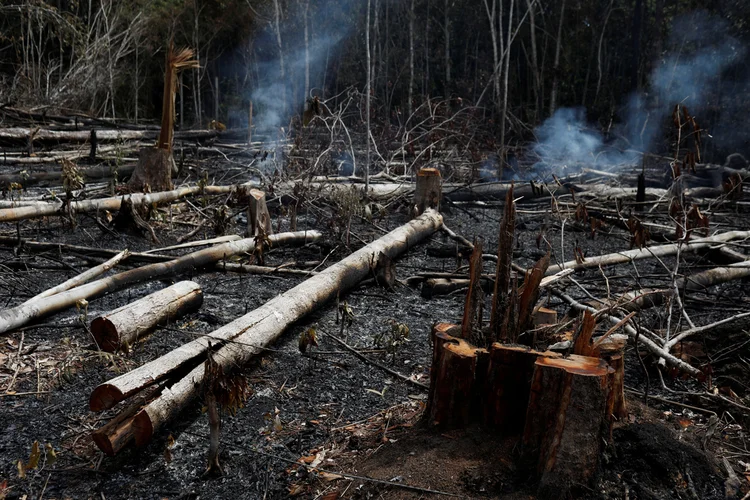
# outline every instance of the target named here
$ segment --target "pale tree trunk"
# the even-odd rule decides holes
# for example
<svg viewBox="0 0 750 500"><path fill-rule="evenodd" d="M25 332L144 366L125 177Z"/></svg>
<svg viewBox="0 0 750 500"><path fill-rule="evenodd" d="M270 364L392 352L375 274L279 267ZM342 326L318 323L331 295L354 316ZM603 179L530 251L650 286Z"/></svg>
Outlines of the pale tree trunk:
<svg viewBox="0 0 750 500"><path fill-rule="evenodd" d="M541 81L541 77L539 65L536 35L536 21L534 0L526 0L529 15L530 31L531 53L531 63L534 83L533 88L533 92L535 100L536 114L536 119L539 119L542 115L543 109Z"/></svg>
<svg viewBox="0 0 750 500"><path fill-rule="evenodd" d="M445 50L445 92L445 99L450 99L451 77L450 43L450 33L449 0L445 0L444 5L444 24L443 28L444 32Z"/></svg>
<svg viewBox="0 0 750 500"><path fill-rule="evenodd" d="M370 131L371 127L370 118L371 92L371 61L370 38L370 14L371 0L367 0L366 31L365 30L366 44L367 81L366 84L366 130L367 134L366 141L366 159L364 171L365 187L365 191L369 190L370 149Z"/></svg>
<svg viewBox="0 0 750 500"><path fill-rule="evenodd" d="M309 95L310 89L310 67L309 44L309 0L305 0L304 11L305 18L304 23L305 54L305 85L304 100L306 100L311 96Z"/></svg>
<svg viewBox="0 0 750 500"><path fill-rule="evenodd" d="M429 83L429 71L430 67L429 48L430 40L429 36L430 22L430 0L427 0L426 6L425 29L424 58L424 62L425 66L423 75L422 86L422 96L429 96L429 91L428 87Z"/></svg>
<svg viewBox="0 0 750 500"><path fill-rule="evenodd" d="M275 17L274 26L279 53L280 78L283 82L286 76L284 56L280 25L281 9L279 4L279 0L274 0L274 5ZM287 93L285 88L282 95L282 109L284 113L287 108Z"/></svg>
<svg viewBox="0 0 750 500"><path fill-rule="evenodd" d="M201 82L200 53L198 41L199 25L199 16L200 12L195 3L194 27L193 36L193 48L195 52L195 57L198 62L198 66L193 73L193 94L196 125L198 129L202 128L202 121L201 98L200 92Z"/></svg>
<svg viewBox="0 0 750 500"><path fill-rule="evenodd" d="M508 104L509 68L511 55L512 31L514 0L510 0L509 11L509 16L507 34L507 42L505 48L505 56L503 84L503 95L501 117L501 127L500 146L503 150L505 146L506 116Z"/></svg>
<svg viewBox="0 0 750 500"><path fill-rule="evenodd" d="M560 15L558 28L554 62L553 69L553 80L550 101L550 115L554 114L556 109L559 80L559 64L562 41L562 33L565 9L566 4L566 0L562 0L560 11Z"/></svg>
<svg viewBox="0 0 750 500"><path fill-rule="evenodd" d="M389 10L390 2L386 1L385 4L385 36L383 53L384 51L384 60L383 69L381 70L383 81L383 86L384 98L386 103L385 110L385 122L390 124L391 100L391 92L389 88L388 74L389 68L389 53L390 55L389 46Z"/></svg>
<svg viewBox="0 0 750 500"><path fill-rule="evenodd" d="M415 0L411 1L409 16L409 66L410 70L408 94L407 112L408 112L407 120L411 117L413 110L412 99L413 101L414 75L414 35L415 13Z"/></svg>
<svg viewBox="0 0 750 500"><path fill-rule="evenodd" d="M611 0L607 11L605 17L598 42L597 58L598 76L596 89L595 94L594 103L595 105L600 91L603 74L602 65L602 51L603 39L605 34L607 23L613 9L614 0Z"/></svg>
<svg viewBox="0 0 750 500"><path fill-rule="evenodd" d="M500 59L502 50L500 46L500 40L502 37L502 33L498 34L498 30L497 19L502 17L502 8L498 9L498 0L484 0L484 3L489 22L493 53L493 96L496 107L499 105L500 99Z"/></svg>

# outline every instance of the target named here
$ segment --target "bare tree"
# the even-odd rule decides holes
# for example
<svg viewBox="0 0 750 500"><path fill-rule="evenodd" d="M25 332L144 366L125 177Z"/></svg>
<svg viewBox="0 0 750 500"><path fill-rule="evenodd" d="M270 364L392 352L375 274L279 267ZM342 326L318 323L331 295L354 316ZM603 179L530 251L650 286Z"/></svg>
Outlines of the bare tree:
<svg viewBox="0 0 750 500"><path fill-rule="evenodd" d="M559 80L559 65L561 48L564 16L566 4L566 0L562 0L561 4L560 13L557 36L553 69L553 79L550 100L550 115L554 114L556 110L558 90Z"/></svg>
<svg viewBox="0 0 750 500"><path fill-rule="evenodd" d="M409 77L408 98L407 107L408 115L407 119L412 116L413 110L413 104L414 74L414 36L415 14L415 0L411 1L409 16L409 63L410 73Z"/></svg>
<svg viewBox="0 0 750 500"><path fill-rule="evenodd" d="M367 74L367 80L365 89L366 93L366 130L367 134L366 141L366 161L364 170L365 188L366 193L369 189L370 150L371 118L370 114L371 100L371 73L372 69L371 64L370 33L370 12L371 0L367 0L366 28L365 32L366 38L366 52Z"/></svg>

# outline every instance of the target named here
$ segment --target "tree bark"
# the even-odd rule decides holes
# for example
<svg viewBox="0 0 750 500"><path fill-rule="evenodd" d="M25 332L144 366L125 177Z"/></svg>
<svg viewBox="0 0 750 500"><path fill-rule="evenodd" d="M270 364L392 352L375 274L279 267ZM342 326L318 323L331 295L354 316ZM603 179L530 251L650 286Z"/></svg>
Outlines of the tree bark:
<svg viewBox="0 0 750 500"><path fill-rule="evenodd" d="M203 301L203 295L199 285L191 281L181 281L171 286L149 295L94 319L91 324L91 330L98 345L103 351L110 352L121 350L133 345L137 340L157 326L165 324L191 311L199 309Z"/></svg>
<svg viewBox="0 0 750 500"><path fill-rule="evenodd" d="M247 214L248 225L247 227L246 236L257 236L261 230L267 235L273 234L271 221L266 202L265 193L256 189L251 189L249 193L249 200Z"/></svg>
<svg viewBox="0 0 750 500"><path fill-rule="evenodd" d="M524 451L540 477L539 498L564 498L573 484L588 485L596 474L600 455L604 441L608 439L612 421L606 413L611 395L611 370L602 359L572 355L567 358L539 357L535 364L523 438Z"/></svg>
<svg viewBox="0 0 750 500"><path fill-rule="evenodd" d="M175 164L172 154L171 149L164 149L156 147L142 148L139 152L138 162L128 184L130 191L137 192L168 191L173 189L172 178L172 173L177 170Z"/></svg>
<svg viewBox="0 0 750 500"><path fill-rule="evenodd" d="M453 335L461 335L461 328L442 323L435 325L432 332L433 348L430 389L426 413L429 425L444 430L462 428L477 420L479 410L478 406L487 352L483 349L474 347L464 340Z"/></svg>
<svg viewBox="0 0 750 500"><path fill-rule="evenodd" d="M91 395L90 407L93 412L105 410L157 381L165 379L182 368L193 366L193 370L164 393L135 418L139 423L140 435L136 435L136 442L147 442L156 428L174 415L195 396L195 384L201 384L204 373L203 359L210 344L218 350L214 357L227 374L233 366L241 366L279 337L288 326L329 300L347 291L372 273L370 264L381 252L392 259L438 230L442 223L442 218L436 211L428 211L421 216L387 234L246 315L153 361L97 387Z"/></svg>
<svg viewBox="0 0 750 500"><path fill-rule="evenodd" d="M562 0L560 10L560 15L557 36L553 69L553 79L550 100L550 116L555 114L557 104L557 100L560 72L559 63L560 65L560 55L562 43L563 29L563 24L566 4L566 0Z"/></svg>

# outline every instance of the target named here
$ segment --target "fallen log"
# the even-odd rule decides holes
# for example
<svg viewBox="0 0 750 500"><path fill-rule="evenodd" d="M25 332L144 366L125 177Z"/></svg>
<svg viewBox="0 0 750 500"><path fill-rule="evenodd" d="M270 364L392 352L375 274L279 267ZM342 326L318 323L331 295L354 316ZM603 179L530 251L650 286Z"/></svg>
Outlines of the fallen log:
<svg viewBox="0 0 750 500"><path fill-rule="evenodd" d="M62 171L53 171L51 172L34 172L27 174L18 173L0 175L0 188L9 186L13 183L18 184L25 188L33 185L51 183L62 183ZM104 179L116 177L118 181L123 180L131 175L134 169L134 165L124 165L117 168L106 166L98 166L79 169L79 172L85 181ZM69 155L63 158L72 159Z"/></svg>
<svg viewBox="0 0 750 500"><path fill-rule="evenodd" d="M750 231L730 231L709 237L690 240L685 242L680 242L642 248L587 258L582 262L570 261L548 267L545 275L555 274L565 269L572 269L576 271L598 267L602 265L611 265L627 263L636 260L674 255L679 251L683 252L704 249L722 243L737 239L744 239L750 237Z"/></svg>
<svg viewBox="0 0 750 500"><path fill-rule="evenodd" d="M180 274L192 269L205 267L233 255L255 251L256 238L248 238L222 244L187 254L169 261L150 264L98 280L49 297L0 311L0 334L24 325L31 321L55 313L73 306L81 299L90 300L127 287L137 283ZM316 231L284 233L268 236L271 245L294 244L303 244L317 240L322 235Z"/></svg>
<svg viewBox="0 0 750 500"><path fill-rule="evenodd" d="M66 244L55 242L44 242L20 239L13 237L4 237L0 236L0 245L16 247L20 250L43 251L55 251L62 252L63 250L88 257L92 256L109 257L118 255L121 251L111 249L90 247L77 245ZM155 254L131 252L128 257L129 262L139 261L148 262L162 262L174 259L174 256Z"/></svg>
<svg viewBox="0 0 750 500"><path fill-rule="evenodd" d="M286 328L324 303L347 291L372 273L370 264L381 253L393 259L437 231L442 223L442 216L433 210L427 210L424 214L378 239L295 287L271 300L259 308L216 330L128 373L115 378L97 387L90 397L90 407L93 412L110 408L126 398L172 375L178 370L193 366L192 371L162 392L160 396L136 415L134 422L136 444L141 445L149 441L157 428L177 414L196 394L196 387L202 383L205 367L203 362L208 348L219 348L214 357L226 373L237 366L242 366L282 334Z"/></svg>
<svg viewBox="0 0 750 500"><path fill-rule="evenodd" d="M203 297L202 290L197 283L190 281L181 281L171 286L149 295L94 319L91 324L91 329L97 344L103 351L112 352L127 348L132 345L141 337L157 326L165 324L191 311L198 309L202 305Z"/></svg>
<svg viewBox="0 0 750 500"><path fill-rule="evenodd" d="M72 131L61 131L55 130L14 127L0 129L0 143L26 143L31 139L36 143L85 142L89 142L91 135L90 130ZM111 142L146 139L150 140L158 138L159 130L132 130L96 129L97 140L101 142ZM197 140L215 138L218 134L218 130L191 130L177 132L173 135L175 140Z"/></svg>
<svg viewBox="0 0 750 500"><path fill-rule="evenodd" d="M118 211L123 199L128 198L134 206L147 205L170 202L187 196L200 193L208 195L231 193L235 186L194 186L180 188L174 190L145 194L134 194L122 196L71 202L69 207L73 213L94 212L101 210ZM0 222L11 222L60 214L64 204L60 203L49 203L45 205L37 205L14 208L0 209Z"/></svg>
<svg viewBox="0 0 750 500"><path fill-rule="evenodd" d="M126 250L119 253L115 256L107 261L84 272L68 280L63 283L52 288L48 289L25 302L25 304L41 299L45 298L81 285L90 281L94 278L105 273L114 267L120 262L128 257L130 251Z"/></svg>

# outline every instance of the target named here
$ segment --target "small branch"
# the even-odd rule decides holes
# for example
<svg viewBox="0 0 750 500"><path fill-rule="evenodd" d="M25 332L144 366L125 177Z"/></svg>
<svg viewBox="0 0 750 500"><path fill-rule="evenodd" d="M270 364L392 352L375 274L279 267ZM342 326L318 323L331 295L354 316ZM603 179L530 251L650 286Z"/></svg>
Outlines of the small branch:
<svg viewBox="0 0 750 500"><path fill-rule="evenodd" d="M335 335L329 333L327 336L332 338L344 348L352 353L366 363L376 367L397 378L423 389L430 389L427 385L412 379L385 366L375 361L368 358L352 347Z"/></svg>

